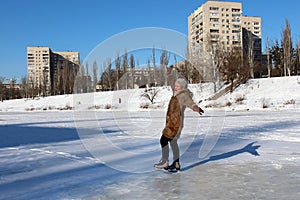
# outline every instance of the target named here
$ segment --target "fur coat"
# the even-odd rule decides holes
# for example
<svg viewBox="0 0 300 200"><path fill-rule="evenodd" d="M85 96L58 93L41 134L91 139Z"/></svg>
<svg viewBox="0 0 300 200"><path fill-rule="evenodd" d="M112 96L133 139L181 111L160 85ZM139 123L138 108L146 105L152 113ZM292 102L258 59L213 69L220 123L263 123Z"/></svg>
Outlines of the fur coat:
<svg viewBox="0 0 300 200"><path fill-rule="evenodd" d="M168 138L170 139L179 138L183 127L184 115L185 108L188 107L191 109L195 108L193 107L199 107L194 102L192 99L193 94L187 89L182 89L184 90L176 91L174 94L171 98L169 102L168 109L166 117L166 125L164 129L163 130L163 135Z"/></svg>

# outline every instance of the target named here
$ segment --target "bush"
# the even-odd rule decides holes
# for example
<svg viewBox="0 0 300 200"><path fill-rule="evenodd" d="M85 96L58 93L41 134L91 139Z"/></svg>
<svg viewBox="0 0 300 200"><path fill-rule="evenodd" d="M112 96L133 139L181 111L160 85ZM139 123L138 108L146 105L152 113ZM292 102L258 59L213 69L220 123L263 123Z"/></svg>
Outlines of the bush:
<svg viewBox="0 0 300 200"><path fill-rule="evenodd" d="M241 104L245 99L243 96L241 97L237 97L235 101L235 103Z"/></svg>
<svg viewBox="0 0 300 200"><path fill-rule="evenodd" d="M290 100L289 100L285 102L284 101L284 105L296 104L295 103L297 102L293 99L292 99Z"/></svg>
<svg viewBox="0 0 300 200"><path fill-rule="evenodd" d="M263 98L262 101L262 108L264 108L264 109L269 107L269 101L267 99Z"/></svg>
<svg viewBox="0 0 300 200"><path fill-rule="evenodd" d="M111 109L112 108L111 104L106 104L104 108L107 109Z"/></svg>
<svg viewBox="0 0 300 200"><path fill-rule="evenodd" d="M228 101L227 103L226 101L226 106L230 107L232 104L232 103Z"/></svg>
<svg viewBox="0 0 300 200"><path fill-rule="evenodd" d="M140 106L140 108L144 109L148 109L150 106L150 104L148 103L141 103Z"/></svg>
<svg viewBox="0 0 300 200"><path fill-rule="evenodd" d="M268 105L265 103L264 102L262 106L264 109L268 108Z"/></svg>

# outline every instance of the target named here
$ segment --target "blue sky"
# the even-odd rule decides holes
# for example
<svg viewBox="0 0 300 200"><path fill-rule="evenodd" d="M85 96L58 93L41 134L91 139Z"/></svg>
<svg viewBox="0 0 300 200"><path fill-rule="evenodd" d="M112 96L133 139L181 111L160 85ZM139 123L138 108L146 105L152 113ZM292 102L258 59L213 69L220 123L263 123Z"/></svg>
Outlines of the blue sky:
<svg viewBox="0 0 300 200"><path fill-rule="evenodd" d="M114 35L130 29L146 27L159 27L171 29L187 35L187 16L207 0L127 0L46 0L42 1L38 0L11 0L7 1L1 1L0 14L0 70L0 76L8 78L14 77L18 79L27 74L26 57L26 46L48 46L54 51L79 51L82 60L100 43ZM280 1L262 0L240 0L243 4L243 15L262 16L263 44L267 35L271 41L281 38L281 32L287 18L291 24L293 40L300 40L300 30L298 13L300 5L299 1L291 0Z"/></svg>

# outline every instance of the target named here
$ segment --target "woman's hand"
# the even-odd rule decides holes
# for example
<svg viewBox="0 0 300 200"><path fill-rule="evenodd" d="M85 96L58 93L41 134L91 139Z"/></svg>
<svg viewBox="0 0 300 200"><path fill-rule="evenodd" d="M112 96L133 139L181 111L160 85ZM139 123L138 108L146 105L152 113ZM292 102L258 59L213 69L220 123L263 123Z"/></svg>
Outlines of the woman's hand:
<svg viewBox="0 0 300 200"><path fill-rule="evenodd" d="M203 112L204 114L204 112L200 107L196 106L193 108L193 111L198 112L201 116Z"/></svg>

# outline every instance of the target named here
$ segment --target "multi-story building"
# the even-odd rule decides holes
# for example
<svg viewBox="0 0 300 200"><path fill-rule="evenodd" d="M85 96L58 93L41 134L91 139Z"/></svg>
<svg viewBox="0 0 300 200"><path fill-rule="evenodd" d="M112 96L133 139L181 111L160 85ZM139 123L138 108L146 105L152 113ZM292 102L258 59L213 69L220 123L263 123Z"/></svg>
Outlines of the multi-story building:
<svg viewBox="0 0 300 200"><path fill-rule="evenodd" d="M258 57L259 56L260 56L262 52L261 37L262 39L261 23L261 19L260 17L246 16L242 16L242 23L243 47L246 52L249 50L249 41L250 36L251 36L251 40L253 45L254 55Z"/></svg>
<svg viewBox="0 0 300 200"><path fill-rule="evenodd" d="M54 79L56 76L58 65L61 69L64 67L64 63L68 63L69 66L79 65L79 53L70 51L66 52L53 52L49 47L33 46L29 46L27 49L27 58L28 78L28 82L34 86L38 88L42 88L41 94L45 94L43 93L49 94L53 88L54 83Z"/></svg>
<svg viewBox="0 0 300 200"><path fill-rule="evenodd" d="M232 49L234 46L245 50L247 45L249 47L249 36L251 35L256 56L258 57L261 53L261 17L254 17L242 16L242 2L209 1L208 1L192 12L188 18L188 38L189 52L190 56L198 54L199 56L199 51L204 52L211 51L213 45L214 46L218 47L222 46L223 49L228 50ZM205 69L201 71L205 73Z"/></svg>
<svg viewBox="0 0 300 200"><path fill-rule="evenodd" d="M68 60L73 63L78 65L80 61L79 58L79 52L68 51L66 52L53 52L53 53L58 55L62 57L63 59Z"/></svg>
<svg viewBox="0 0 300 200"><path fill-rule="evenodd" d="M51 49L48 47L27 47L27 58L28 78L28 82L36 87L43 85L46 91L50 91L51 86L50 73L51 68L50 65Z"/></svg>
<svg viewBox="0 0 300 200"><path fill-rule="evenodd" d="M205 48L212 43L221 42L224 46L230 47L233 45L241 47L242 33L241 27L242 25L241 16L242 18L242 4L239 2L228 2L212 1L208 1L194 11L188 18L188 33L189 45L192 50L198 47L202 47Z"/></svg>

